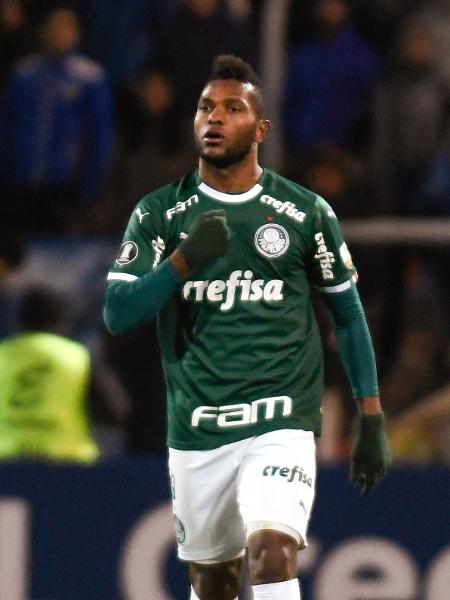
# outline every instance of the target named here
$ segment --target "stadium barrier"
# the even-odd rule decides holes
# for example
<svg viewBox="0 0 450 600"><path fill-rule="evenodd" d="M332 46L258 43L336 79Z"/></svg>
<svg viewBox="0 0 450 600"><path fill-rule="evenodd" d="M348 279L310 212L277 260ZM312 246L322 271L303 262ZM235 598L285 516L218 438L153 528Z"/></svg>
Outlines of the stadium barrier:
<svg viewBox="0 0 450 600"><path fill-rule="evenodd" d="M382 245L399 246L412 245L416 247L446 247L450 249L450 218L385 217L373 217L362 219L346 219L342 221L342 229L348 242L359 245L372 246Z"/></svg>
<svg viewBox="0 0 450 600"><path fill-rule="evenodd" d="M188 585L186 566L177 560L165 457L152 459L120 459L103 462L94 467L51 466L40 464L7 464L0 466L0 600L186 600ZM436 466L427 468L396 468L370 497L362 497L347 483L347 467L323 468L317 483L318 492L311 523L309 547L298 555L304 600L447 600L450 596L450 468ZM241 600L249 600L250 596L244 590Z"/></svg>

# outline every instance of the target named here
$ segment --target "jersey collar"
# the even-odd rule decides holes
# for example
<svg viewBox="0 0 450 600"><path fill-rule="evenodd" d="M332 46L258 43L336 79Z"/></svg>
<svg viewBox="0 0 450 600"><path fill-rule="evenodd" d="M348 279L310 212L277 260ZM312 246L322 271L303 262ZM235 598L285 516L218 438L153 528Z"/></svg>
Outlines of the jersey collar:
<svg viewBox="0 0 450 600"><path fill-rule="evenodd" d="M251 189L243 193L231 194L219 191L212 188L205 183L198 179L200 182L197 189L207 196L221 202L232 204L242 203L253 199L261 193L263 187L260 183L256 183Z"/></svg>

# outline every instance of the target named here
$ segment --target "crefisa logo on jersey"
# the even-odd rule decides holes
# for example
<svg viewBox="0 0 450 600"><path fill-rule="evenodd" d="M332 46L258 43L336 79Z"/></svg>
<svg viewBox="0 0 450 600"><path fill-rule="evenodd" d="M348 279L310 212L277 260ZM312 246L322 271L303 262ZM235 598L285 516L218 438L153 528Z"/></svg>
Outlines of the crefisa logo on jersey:
<svg viewBox="0 0 450 600"><path fill-rule="evenodd" d="M138 248L137 244L133 241L125 241L121 246L116 262L119 265L125 265L130 263L135 260L138 255Z"/></svg>
<svg viewBox="0 0 450 600"><path fill-rule="evenodd" d="M260 254L266 257L271 258L279 257L285 253L289 246L289 236L285 228L277 224L270 223L262 226L256 231L254 240L256 248Z"/></svg>

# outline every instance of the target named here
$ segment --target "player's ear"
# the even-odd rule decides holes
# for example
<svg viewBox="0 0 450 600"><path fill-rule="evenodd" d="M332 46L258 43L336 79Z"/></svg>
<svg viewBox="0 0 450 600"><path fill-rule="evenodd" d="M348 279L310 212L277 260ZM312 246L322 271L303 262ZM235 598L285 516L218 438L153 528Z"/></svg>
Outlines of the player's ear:
<svg viewBox="0 0 450 600"><path fill-rule="evenodd" d="M259 144L264 140L268 133L270 129L271 125L270 121L267 119L259 119L257 125L255 135L255 142Z"/></svg>

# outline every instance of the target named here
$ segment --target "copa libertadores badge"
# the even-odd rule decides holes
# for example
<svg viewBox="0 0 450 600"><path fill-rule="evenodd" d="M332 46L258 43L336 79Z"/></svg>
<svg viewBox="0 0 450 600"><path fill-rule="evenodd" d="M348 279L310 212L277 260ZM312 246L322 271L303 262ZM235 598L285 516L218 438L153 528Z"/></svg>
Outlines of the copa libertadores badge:
<svg viewBox="0 0 450 600"><path fill-rule="evenodd" d="M262 255L271 258L279 257L285 253L289 246L289 235L285 228L278 224L270 223L262 226L256 231L254 240L256 248Z"/></svg>
<svg viewBox="0 0 450 600"><path fill-rule="evenodd" d="M116 263L120 265L125 265L131 263L138 255L138 248L137 244L133 241L127 241L122 244L117 258Z"/></svg>

